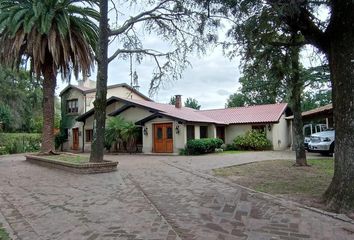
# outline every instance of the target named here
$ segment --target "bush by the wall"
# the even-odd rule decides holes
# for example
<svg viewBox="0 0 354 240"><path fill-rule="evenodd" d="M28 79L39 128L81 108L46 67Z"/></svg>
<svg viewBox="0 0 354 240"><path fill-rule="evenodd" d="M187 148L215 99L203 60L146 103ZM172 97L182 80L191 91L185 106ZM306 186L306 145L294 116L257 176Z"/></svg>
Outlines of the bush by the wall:
<svg viewBox="0 0 354 240"><path fill-rule="evenodd" d="M220 139L216 138L206 138L202 139L197 139L189 140L186 145L186 153L190 155L197 155L214 152L216 148L220 148L223 143L224 142Z"/></svg>
<svg viewBox="0 0 354 240"><path fill-rule="evenodd" d="M223 150L227 151L233 151L238 150L235 144L233 143L229 144L226 144L226 149Z"/></svg>
<svg viewBox="0 0 354 240"><path fill-rule="evenodd" d="M60 132L55 135L55 148L57 149L62 146L62 144L66 142L68 138L67 134L63 131Z"/></svg>
<svg viewBox="0 0 354 240"><path fill-rule="evenodd" d="M252 130L248 132L243 136L239 136L234 139L234 144L238 150L267 150L271 149L272 145L270 141L269 141L264 133L254 130Z"/></svg>
<svg viewBox="0 0 354 240"><path fill-rule="evenodd" d="M39 150L40 149L41 141L41 135L39 134L27 133L0 133L0 155L7 154L21 153L28 152L34 152Z"/></svg>

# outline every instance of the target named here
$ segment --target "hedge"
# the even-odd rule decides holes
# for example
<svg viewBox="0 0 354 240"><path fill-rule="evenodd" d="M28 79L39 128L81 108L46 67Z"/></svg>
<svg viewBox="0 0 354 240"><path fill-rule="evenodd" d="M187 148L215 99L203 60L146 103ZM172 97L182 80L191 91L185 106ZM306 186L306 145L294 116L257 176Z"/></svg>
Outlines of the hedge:
<svg viewBox="0 0 354 240"><path fill-rule="evenodd" d="M258 130L252 130L247 132L244 136L237 136L234 140L233 142L237 149L240 150L268 150L272 148L272 144L267 138L265 133L257 131Z"/></svg>
<svg viewBox="0 0 354 240"><path fill-rule="evenodd" d="M220 139L216 138L206 138L202 139L195 139L187 141L186 148L184 152L189 155L197 155L214 152L216 148L220 148L223 143L224 142Z"/></svg>
<svg viewBox="0 0 354 240"><path fill-rule="evenodd" d="M21 153L28 152L32 152L39 151L41 144L41 134L31 133L0 133L0 155L9 154Z"/></svg>

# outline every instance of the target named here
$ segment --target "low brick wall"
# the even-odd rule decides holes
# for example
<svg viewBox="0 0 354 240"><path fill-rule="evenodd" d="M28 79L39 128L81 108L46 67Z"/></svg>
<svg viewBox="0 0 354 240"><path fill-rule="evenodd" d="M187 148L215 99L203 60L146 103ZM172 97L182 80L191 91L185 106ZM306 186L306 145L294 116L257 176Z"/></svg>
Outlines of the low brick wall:
<svg viewBox="0 0 354 240"><path fill-rule="evenodd" d="M118 162L104 161L105 162L95 163L75 164L61 161L51 160L53 159L48 159L43 156L31 155L26 155L26 159L27 161L38 165L60 169L80 174L84 174L105 173L114 171L118 170L117 169Z"/></svg>

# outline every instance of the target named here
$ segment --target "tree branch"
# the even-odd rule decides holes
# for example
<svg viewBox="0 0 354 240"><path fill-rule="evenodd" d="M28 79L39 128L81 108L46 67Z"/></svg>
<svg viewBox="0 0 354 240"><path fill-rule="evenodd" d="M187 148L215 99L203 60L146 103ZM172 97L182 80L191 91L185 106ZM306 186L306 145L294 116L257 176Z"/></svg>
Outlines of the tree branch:
<svg viewBox="0 0 354 240"><path fill-rule="evenodd" d="M134 53L147 55L150 56L154 57L154 58L166 56L169 54L167 53L161 53L156 51L152 49L117 49L114 54L110 57L108 59L109 63L110 62L116 58L119 54L124 54L122 53L129 54Z"/></svg>
<svg viewBox="0 0 354 240"><path fill-rule="evenodd" d="M147 11L142 12L133 17L130 18L124 22L122 26L117 29L111 30L110 32L110 36L118 35L124 33L124 32L135 24L139 22L145 21L149 19L153 19L151 18L155 17L150 15L152 14L159 9L165 4L169 2L174 2L171 0L167 0L160 2L158 5L151 9Z"/></svg>

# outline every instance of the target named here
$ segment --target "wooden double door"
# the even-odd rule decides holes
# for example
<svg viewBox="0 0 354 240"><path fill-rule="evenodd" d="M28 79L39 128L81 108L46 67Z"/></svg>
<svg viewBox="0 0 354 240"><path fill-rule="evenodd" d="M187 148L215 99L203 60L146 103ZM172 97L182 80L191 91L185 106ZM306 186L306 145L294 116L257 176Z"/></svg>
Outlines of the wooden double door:
<svg viewBox="0 0 354 240"><path fill-rule="evenodd" d="M79 128L73 128L72 131L73 142L72 149L74 150L78 150L79 148Z"/></svg>
<svg viewBox="0 0 354 240"><path fill-rule="evenodd" d="M173 153L173 127L172 123L163 123L159 124L154 124L154 132L153 136L154 146L154 152L159 153Z"/></svg>

